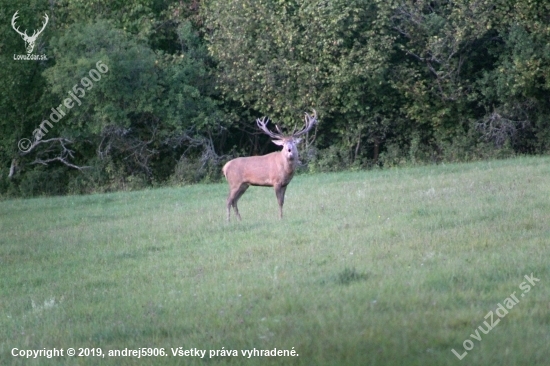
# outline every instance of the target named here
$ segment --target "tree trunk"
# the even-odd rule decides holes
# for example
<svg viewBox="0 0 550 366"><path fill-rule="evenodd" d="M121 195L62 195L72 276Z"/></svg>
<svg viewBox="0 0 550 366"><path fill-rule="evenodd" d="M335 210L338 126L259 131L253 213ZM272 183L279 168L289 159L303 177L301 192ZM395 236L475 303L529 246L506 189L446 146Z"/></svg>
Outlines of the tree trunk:
<svg viewBox="0 0 550 366"><path fill-rule="evenodd" d="M374 154L373 159L375 164L379 163L378 162L379 156L379 144L380 142L378 138L376 138L378 137L374 138Z"/></svg>
<svg viewBox="0 0 550 366"><path fill-rule="evenodd" d="M9 172L8 178L10 179L14 176L17 164L17 160L14 158L12 161Z"/></svg>

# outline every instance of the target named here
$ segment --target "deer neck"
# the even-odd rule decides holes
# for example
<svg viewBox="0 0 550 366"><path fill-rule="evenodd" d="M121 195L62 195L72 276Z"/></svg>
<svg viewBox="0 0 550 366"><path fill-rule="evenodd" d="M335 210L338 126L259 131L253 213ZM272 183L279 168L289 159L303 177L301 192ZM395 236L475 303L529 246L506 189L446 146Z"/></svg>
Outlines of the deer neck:
<svg viewBox="0 0 550 366"><path fill-rule="evenodd" d="M282 155L283 167L285 171L285 172L291 176L292 176L297 166L298 161L297 157L294 157L294 159L290 159Z"/></svg>

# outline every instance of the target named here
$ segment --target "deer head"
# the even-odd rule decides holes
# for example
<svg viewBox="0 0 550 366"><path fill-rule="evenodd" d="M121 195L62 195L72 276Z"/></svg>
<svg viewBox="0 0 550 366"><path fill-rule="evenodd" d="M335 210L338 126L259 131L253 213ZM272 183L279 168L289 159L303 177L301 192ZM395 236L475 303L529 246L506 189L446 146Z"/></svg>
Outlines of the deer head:
<svg viewBox="0 0 550 366"><path fill-rule="evenodd" d="M300 136L308 132L317 122L317 114L315 110L313 110L314 113L312 117L307 113L305 113L305 127L298 131L294 130L288 137L284 135L278 125L275 126L278 133L271 132L267 127L269 120L264 117L261 119L257 119L257 124L260 130L272 138L272 142L277 145L283 147L281 154L289 161L297 162L298 158L298 153L297 146L301 140Z"/></svg>
<svg viewBox="0 0 550 366"><path fill-rule="evenodd" d="M26 46L26 50L27 54L29 54L33 51L35 44L37 38L45 28L47 24L49 19L47 15L46 13L44 17L45 21L42 27L37 33L36 29L31 36L26 35L26 29L25 32L20 32L18 28L17 26L16 28L15 22L18 17L18 11L16 11L12 18L12 22L11 23L13 28L17 33L21 35L24 41Z"/></svg>

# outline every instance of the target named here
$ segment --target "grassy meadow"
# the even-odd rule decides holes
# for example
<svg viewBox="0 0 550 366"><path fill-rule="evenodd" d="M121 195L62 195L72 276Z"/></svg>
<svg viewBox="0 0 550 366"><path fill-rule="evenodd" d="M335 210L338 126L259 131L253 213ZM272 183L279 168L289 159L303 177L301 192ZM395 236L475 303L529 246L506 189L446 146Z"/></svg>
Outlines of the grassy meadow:
<svg viewBox="0 0 550 366"><path fill-rule="evenodd" d="M549 365L550 355L550 157L529 157L501 161L296 176L287 189L283 220L279 220L277 202L272 188L251 187L238 203L243 220L226 222L225 202L228 188L226 183L108 194L0 201L0 365L403 365ZM164 348L165 357L63 357L28 359L12 356L12 350L65 349L69 347L108 350ZM514 292L519 300L487 335L478 331L481 341L471 337L492 311ZM295 350L295 357L244 357L240 350ZM171 355L178 348L206 350L205 357ZM519 286L531 272L539 281L526 294ZM238 350L239 356L210 356L210 350ZM464 342L470 349L461 361L451 350L464 354Z"/></svg>

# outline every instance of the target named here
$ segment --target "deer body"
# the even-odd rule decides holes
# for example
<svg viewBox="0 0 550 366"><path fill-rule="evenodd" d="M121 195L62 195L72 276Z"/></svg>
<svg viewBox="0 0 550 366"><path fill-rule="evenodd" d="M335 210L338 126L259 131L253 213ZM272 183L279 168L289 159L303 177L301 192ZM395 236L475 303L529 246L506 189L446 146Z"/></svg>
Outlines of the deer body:
<svg viewBox="0 0 550 366"><path fill-rule="evenodd" d="M244 157L233 159L224 166L223 171L226 178L232 182L238 181L244 183L254 186L287 186L292 178L297 164L295 162L286 160L281 152L274 152L269 154L261 156Z"/></svg>
<svg viewBox="0 0 550 366"><path fill-rule="evenodd" d="M238 211L237 202L249 186L263 186L274 187L279 206L279 215L282 219L283 213L284 196L287 186L293 178L298 162L298 155L297 144L302 140L296 137L305 133L316 123L316 114L313 118L306 114L306 127L301 131L290 136L282 136L278 127L279 135L267 130L265 120L257 120L258 126L267 134L276 140L272 141L283 148L282 150L261 156L243 157L234 159L225 164L223 168L223 172L230 186L230 191L227 200L227 220L230 221L230 211L232 206L239 221L241 218Z"/></svg>

